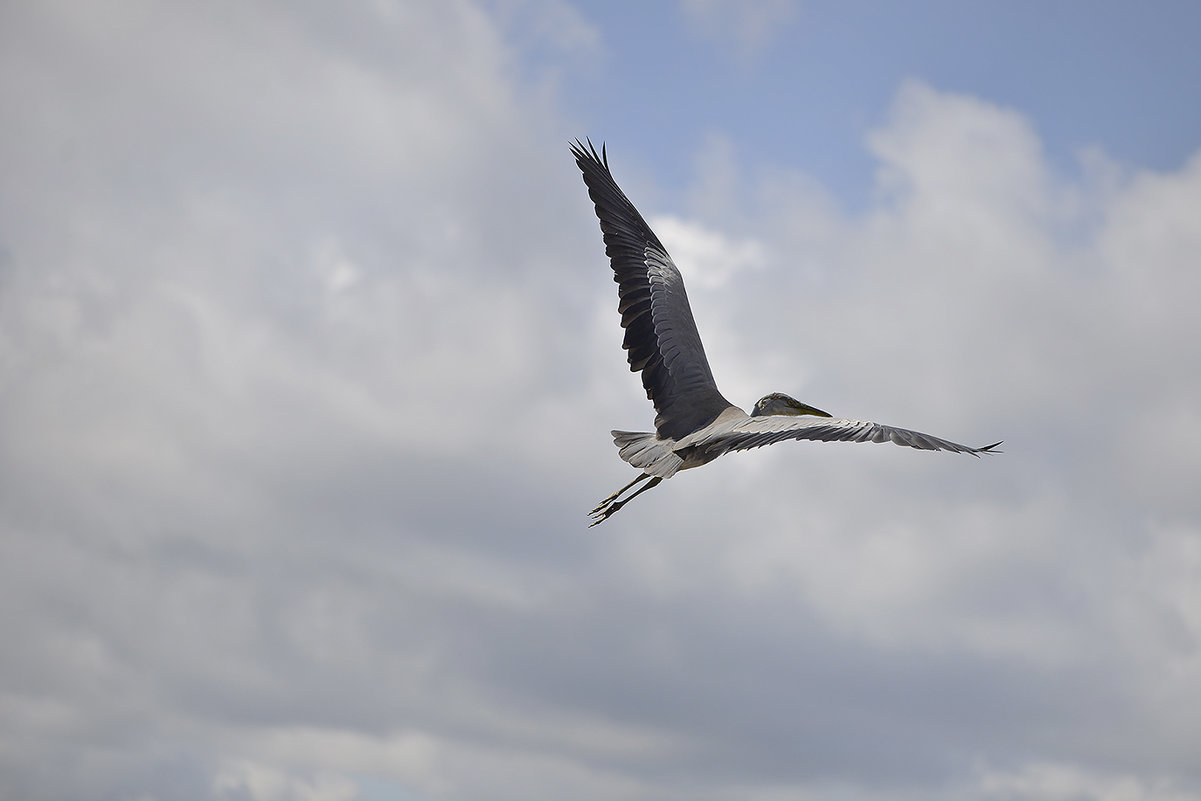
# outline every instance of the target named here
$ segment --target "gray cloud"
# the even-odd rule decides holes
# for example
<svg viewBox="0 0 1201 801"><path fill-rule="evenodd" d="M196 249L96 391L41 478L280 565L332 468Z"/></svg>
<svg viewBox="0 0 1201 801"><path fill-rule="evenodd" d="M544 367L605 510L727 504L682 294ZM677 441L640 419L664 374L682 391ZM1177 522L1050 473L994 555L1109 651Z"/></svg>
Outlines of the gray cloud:
<svg viewBox="0 0 1201 801"><path fill-rule="evenodd" d="M747 175L733 147L711 147L700 159L723 162L721 186L746 203L734 215L699 177L694 217L671 209L662 234L689 276L685 253L734 253L736 265L701 264L690 289L718 380L737 403L778 388L824 407L969 441L1007 438L1007 454L978 462L884 448L784 445L679 477L588 534L584 511L627 477L604 432L650 424L651 412L620 354L614 295L588 202L565 149L566 127L487 15L467 4L365 4L334 13L266 4L247 8L48 4L4 10L0 103L24 111L0 131L0 525L0 794L32 799L665 798L1180 798L1197 791L1198 502L1189 479L1198 467L1193 260L1201 183L1195 160L1171 175L1143 172L1089 153L1079 177L1052 173L1029 121L987 102L908 84L867 146L880 163L877 201L861 216L844 215L806 175Z"/></svg>

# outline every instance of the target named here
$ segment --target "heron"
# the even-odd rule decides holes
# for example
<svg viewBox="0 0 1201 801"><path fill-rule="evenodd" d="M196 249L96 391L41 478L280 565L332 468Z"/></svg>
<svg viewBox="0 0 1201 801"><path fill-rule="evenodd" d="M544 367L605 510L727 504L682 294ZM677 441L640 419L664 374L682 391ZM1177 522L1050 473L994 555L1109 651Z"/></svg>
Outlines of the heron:
<svg viewBox="0 0 1201 801"><path fill-rule="evenodd" d="M770 393L755 403L750 414L726 400L716 386L689 303L682 275L658 237L617 184L609 168L604 143L599 154L589 138L586 146L577 139L570 147L595 208L618 290L621 325L625 330L623 345L631 371L641 373L643 386L656 411L655 432L611 431L621 459L642 472L633 480L603 500L590 513L592 527L608 519L630 501L679 472L707 464L725 453L756 448L786 440L889 442L917 449L972 454L995 453L999 442L976 449L912 430L861 420L838 418L780 392Z"/></svg>

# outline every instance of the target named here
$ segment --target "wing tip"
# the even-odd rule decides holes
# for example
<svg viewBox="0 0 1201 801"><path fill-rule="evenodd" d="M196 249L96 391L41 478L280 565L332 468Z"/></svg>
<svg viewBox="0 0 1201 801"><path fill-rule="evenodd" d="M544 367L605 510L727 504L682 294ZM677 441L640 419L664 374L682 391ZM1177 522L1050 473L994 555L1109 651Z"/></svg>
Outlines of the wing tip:
<svg viewBox="0 0 1201 801"><path fill-rule="evenodd" d="M582 167L582 161L591 161L608 171L606 143L602 141L601 152L597 152L595 145L591 142L590 137L585 137L584 143L578 138L569 142L570 149L578 164Z"/></svg>

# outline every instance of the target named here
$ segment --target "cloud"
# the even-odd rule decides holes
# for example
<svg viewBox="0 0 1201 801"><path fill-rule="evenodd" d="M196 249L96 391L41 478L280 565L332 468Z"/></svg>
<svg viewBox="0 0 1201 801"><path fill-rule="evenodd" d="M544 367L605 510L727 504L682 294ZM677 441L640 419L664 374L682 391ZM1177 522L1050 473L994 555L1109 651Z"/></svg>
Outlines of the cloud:
<svg viewBox="0 0 1201 801"><path fill-rule="evenodd" d="M754 2L732 3L725 0L682 0L680 6L687 20L705 36L727 46L741 57L745 58L760 52L769 46L778 35L782 27L793 21L798 14L797 5L793 0L758 0Z"/></svg>
<svg viewBox="0 0 1201 801"><path fill-rule="evenodd" d="M701 153L692 209L641 204L683 269L719 383L740 404L777 388L824 407L974 442L1006 438L1007 454L981 461L866 446L778 446L681 475L587 535L585 510L627 477L604 432L650 425L651 411L620 350L613 282L552 100L524 76L501 22L467 3L362 3L331 12L261 4L240 11L150 3L93 7L48 3L4 10L0 103L27 110L0 131L0 479L0 793L30 799L655 798L1174 798L1196 793L1197 573L1201 568L1192 354L1200 161L1159 174L1087 153L1077 175L1048 168L1035 125L1015 110L910 82L865 145L880 165L872 204L848 215L809 177L779 168L748 174L719 136ZM623 185L633 158L609 151Z"/></svg>
<svg viewBox="0 0 1201 801"><path fill-rule="evenodd" d="M570 57L595 56L602 50L601 37L597 28L584 17L578 9L562 0L499 0L492 4L497 22L507 35L506 41L517 43L526 53L544 46Z"/></svg>
<svg viewBox="0 0 1201 801"><path fill-rule="evenodd" d="M246 797L256 799L304 799L308 801L351 801L359 796L358 784L343 776L321 774L310 780L305 780L271 768L242 761L237 761L224 766L214 780L213 791L219 797Z"/></svg>
<svg viewBox="0 0 1201 801"><path fill-rule="evenodd" d="M991 796L1032 801L1078 798L1100 799L1104 801L1129 798L1144 799L1159 799L1163 801L1182 801L1192 796L1165 782L1150 786L1136 775L1101 775L1091 774L1072 765L1052 764L1033 764L1014 774L995 771L984 771L980 783L980 788Z"/></svg>
<svg viewBox="0 0 1201 801"><path fill-rule="evenodd" d="M764 258L760 244L754 241L744 242L731 242L710 230L673 217L656 218L652 224L657 233L675 243L674 251L679 254L680 259L691 266L694 277L691 282L711 291L726 286L739 272L759 268Z"/></svg>

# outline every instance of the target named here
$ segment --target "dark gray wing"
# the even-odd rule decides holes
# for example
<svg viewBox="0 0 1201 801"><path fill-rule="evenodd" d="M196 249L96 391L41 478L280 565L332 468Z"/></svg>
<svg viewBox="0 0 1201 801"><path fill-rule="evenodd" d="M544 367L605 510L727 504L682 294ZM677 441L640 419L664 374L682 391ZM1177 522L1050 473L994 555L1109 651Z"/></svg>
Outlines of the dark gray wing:
<svg viewBox="0 0 1201 801"><path fill-rule="evenodd" d="M644 388L658 412L655 423L659 437L678 439L710 423L731 404L721 395L716 386L690 308L680 272L653 231L618 186L608 168L604 149L599 155L589 140L587 148L577 140L571 148L593 201L619 291L619 309L631 371L641 371Z"/></svg>
<svg viewBox="0 0 1201 801"><path fill-rule="evenodd" d="M786 440L848 441L859 442L892 442L903 446L927 450L941 450L973 454L993 452L1000 442L980 448L965 446L923 433L865 421L809 416L771 415L747 418L700 446L706 452L718 455L732 451L759 447Z"/></svg>

